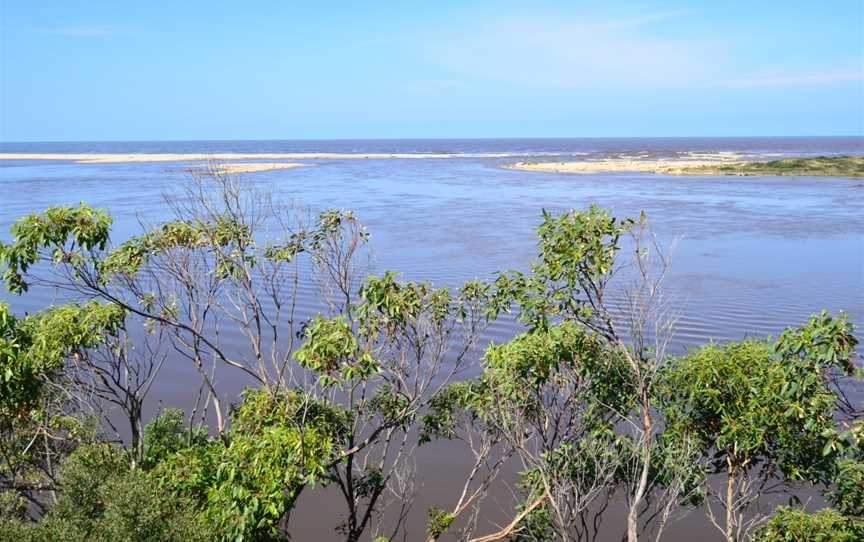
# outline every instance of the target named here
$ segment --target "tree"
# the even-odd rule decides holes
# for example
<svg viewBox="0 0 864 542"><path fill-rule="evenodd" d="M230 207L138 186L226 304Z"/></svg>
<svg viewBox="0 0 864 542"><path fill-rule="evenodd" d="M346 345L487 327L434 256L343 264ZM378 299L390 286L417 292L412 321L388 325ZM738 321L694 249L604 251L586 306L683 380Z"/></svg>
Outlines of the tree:
<svg viewBox="0 0 864 542"><path fill-rule="evenodd" d="M572 211L555 216L545 213L539 229L539 256L531 266L531 274L511 273L502 275L496 283L505 308L514 301L519 308L519 319L534 329L543 329L553 318L576 322L602 339L622 360L623 377L632 398L631 408L618 412L619 419L627 431L629 456L622 464L628 474L618 480L624 483L628 511L627 538L632 542L638 538L639 519L652 485L651 475L656 436L660 429L653 405L658 375L666 360L665 349L674 324L674 311L661 291L669 263L647 224L646 217L618 220L594 205L583 211ZM617 291L625 310L616 317L613 280L620 275L630 283L621 284ZM633 256L621 262L617 260L623 237L629 238Z"/></svg>
<svg viewBox="0 0 864 542"><path fill-rule="evenodd" d="M702 347L677 362L668 373L669 398L666 411L672 431L688 431L702 447L706 473L725 475L725 490L721 493L708 486L710 519L729 542L742 540L762 518L757 514L748 514L765 493L783 489L785 480L827 482L832 470L833 454L842 446L834 416L839 401L829 376L836 370L849 371L855 340L852 329L843 316L832 318L823 313L796 330L786 330L777 343L755 340ZM710 505L713 501L725 509L725 519L719 520Z"/></svg>
<svg viewBox="0 0 864 542"><path fill-rule="evenodd" d="M622 490L628 505L627 538L636 540L642 516L642 530L655 520L665 522L687 486L682 480L693 473L672 466L687 463L691 447L667 445L660 456L656 437L661 429L654 407L659 371L666 361L664 350L675 318L660 290L668 263L644 220L618 220L594 206L584 211L572 211L556 216L545 213L539 229L538 258L532 263L530 273L503 272L495 282L491 294L491 316L514 309L529 331L508 343L488 349L483 361L484 373L476 385L443 394L438 411L427 420L427 433L447 437L483 434L481 450L499 443L503 454L514 453L524 466L523 483L526 498L517 517L536 530L530 535L515 521L498 538L517 531L523 539L551 536L565 540L595 537L605 504L596 503ZM618 290L626 310L615 315L612 281L619 273L631 282ZM615 261L623 236L630 238L633 260ZM453 517L464 511L468 485L449 516ZM655 513L645 516L651 494L658 505ZM474 426L454 429L453 421ZM625 332L618 327L623 315Z"/></svg>
<svg viewBox="0 0 864 542"><path fill-rule="evenodd" d="M57 485L62 491L57 502L38 523L26 522L18 519L0 518L0 541L25 541L59 540L71 542L113 542L121 540L133 542L190 541L206 541L212 539L213 533L194 511L191 503L160 490L154 481L144 471L131 469L125 454L115 446L103 443L81 445L62 465Z"/></svg>
<svg viewBox="0 0 864 542"><path fill-rule="evenodd" d="M608 494L618 466L614 433L615 409L630 400L614 353L604 349L604 343L570 321L539 331L520 335L508 343L490 346L484 357L482 378L474 385L455 384L436 399L434 410L424 418L425 435L452 437L465 430L456 425L456 416L467 409L472 415L465 420L475 426L481 419L486 433L500 444L500 457L517 456L522 468L522 488L526 496L524 509L536 525L541 513L547 526L561 540L584 539L596 526L589 513L589 506ZM463 497L449 514L454 519L466 509ZM525 536L521 525L514 525L513 532Z"/></svg>
<svg viewBox="0 0 864 542"><path fill-rule="evenodd" d="M83 304L73 303L53 307L23 318L16 318L9 310L8 305L0 303L0 389L0 411L5 419L23 416L35 405L50 377L63 371L67 358L83 356L87 349L102 343L117 332L122 324L124 313L115 306L91 301Z"/></svg>
<svg viewBox="0 0 864 542"><path fill-rule="evenodd" d="M79 398L68 394L64 369L68 359L86 356L88 349L103 343L116 333L123 321L123 312L113 306L90 301L56 306L21 318L12 315L7 305L0 303L0 489L9 490L5 506L13 512L26 515L30 510L45 511L47 503L56 499L57 468L63 458L93 432L92 423L80 416L82 406Z"/></svg>
<svg viewBox="0 0 864 542"><path fill-rule="evenodd" d="M862 443L862 421L857 419L855 424L848 430L840 432L841 440L837 441L839 453L835 454L835 465L832 482L823 493L833 508L825 508L813 513L789 507L779 507L765 524L757 529L751 539L756 542L819 541L851 542L864 539L864 447ZM829 328L843 331L842 320L827 321L825 313L811 319L811 323L829 324ZM795 332L789 331L787 337L793 333L800 338L804 334L814 337L808 332L814 330L812 326ZM827 335L816 334L820 341L825 340Z"/></svg>
<svg viewBox="0 0 864 542"><path fill-rule="evenodd" d="M330 402L341 404L352 416L343 446L345 451L341 461L334 464L327 478L338 486L347 506L348 514L340 528L351 541L358 539L379 511L388 492L393 492L399 508L394 525L387 529L390 538L396 535L413 496L399 493L405 486L391 484L403 478L413 445L409 439L412 426L437 392L449 384L465 365L466 357L484 324L482 313L486 287L478 282L468 282L455 292L426 283L400 282L392 272L381 277L368 277L359 292L357 299L344 305L341 314L328 318L317 316L305 330L305 340L294 355L301 366L314 372L320 387L314 393Z"/></svg>
<svg viewBox="0 0 864 542"><path fill-rule="evenodd" d="M392 530L398 532L411 501L406 475L410 460L409 428L435 392L460 372L485 320L481 310L488 287L473 281L455 290L420 283L399 281L393 273L362 279L364 247L369 235L350 211L325 210L307 225L292 207L279 204L236 179L214 170L196 179L178 199L168 199L176 218L112 247L108 214L87 206L55 207L19 220L12 228L12 243L0 245L0 259L9 288L20 293L33 284L61 288L106 305L149 328L159 347L132 343L125 333L101 356L92 355L76 365L78 379L103 400L116 401L127 413L139 462L147 457L141 439L140 407L161 363L161 344L166 341L175 354L190 362L199 375L225 449L239 453L238 437L228 428L228 408L217 389L216 369L239 371L269 397L299 394L290 401L345 411L349 421L344 431L331 436L339 453L314 452L325 462L311 472L295 464L306 481L317 479L338 484L346 504L345 520L339 527L349 540L357 540L374 522L389 499L402 509ZM307 319L297 314L296 304L301 276L317 281L322 295L322 312ZM247 349L225 349L220 338L229 329L246 339ZM286 479L283 489L291 496L296 492ZM295 497L280 511L286 519ZM136 351L150 354L128 362Z"/></svg>
<svg viewBox="0 0 864 542"><path fill-rule="evenodd" d="M864 524L855 524L831 508L827 508L811 514L791 508L781 507L775 513L768 522L759 527L752 538L753 542L853 542L861 540L864 535Z"/></svg>
<svg viewBox="0 0 864 542"><path fill-rule="evenodd" d="M224 440L200 441L180 445L154 468L153 472L161 487L180 497L191 499L222 540L279 540L284 538L285 527L294 504L306 486L324 479L330 464L341 455L341 441L349 423L349 414L331 405L310 400L300 392L281 392L274 396L268 390L251 390L244 393L242 400L232 414L232 424Z"/></svg>

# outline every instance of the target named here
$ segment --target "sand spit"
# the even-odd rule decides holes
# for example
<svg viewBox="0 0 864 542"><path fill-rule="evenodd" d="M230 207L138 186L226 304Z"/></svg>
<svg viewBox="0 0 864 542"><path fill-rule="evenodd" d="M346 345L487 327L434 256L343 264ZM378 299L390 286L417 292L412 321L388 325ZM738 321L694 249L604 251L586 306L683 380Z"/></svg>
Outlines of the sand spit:
<svg viewBox="0 0 864 542"><path fill-rule="evenodd" d="M505 153L484 153L472 154L450 153L347 153L325 152L295 152L293 153L130 153L126 154L116 153L0 153L0 160L66 160L90 164L106 163L159 162L182 161L202 161L221 162L233 160L265 159L276 160L319 159L402 159L480 157L505 157L513 155Z"/></svg>
<svg viewBox="0 0 864 542"><path fill-rule="evenodd" d="M567 173L635 172L642 173L687 174L690 168L738 165L746 163L740 154L728 151L709 152L705 151L693 151L681 153L675 158L659 158L654 152L642 151L643 152L628 153L606 158L549 162L523 161L504 165L505 168L532 171Z"/></svg>
<svg viewBox="0 0 864 542"><path fill-rule="evenodd" d="M503 166L521 170L568 173L623 172L656 173L674 175L795 176L842 177L864 178L864 156L844 155L805 157L788 157L772 160L765 160L763 155L757 158L750 156L745 160L738 156L716 153L707 160L688 155L686 159L650 159L630 157L622 157L594 160L559 162L520 162Z"/></svg>
<svg viewBox="0 0 864 542"><path fill-rule="evenodd" d="M592 173L615 172L633 172L671 174L689 174L689 168L744 164L743 160L734 160L730 157L715 158L708 160L676 160L658 159L650 160L626 158L607 159L584 161L556 162L519 162L505 165L504 168L532 171L537 171L563 173Z"/></svg>
<svg viewBox="0 0 864 542"><path fill-rule="evenodd" d="M211 164L202 168L190 168L190 171L213 171L217 173L234 174L276 170L283 169L292 169L307 166L307 164L289 162L267 163L260 162L250 163L238 163L225 163Z"/></svg>

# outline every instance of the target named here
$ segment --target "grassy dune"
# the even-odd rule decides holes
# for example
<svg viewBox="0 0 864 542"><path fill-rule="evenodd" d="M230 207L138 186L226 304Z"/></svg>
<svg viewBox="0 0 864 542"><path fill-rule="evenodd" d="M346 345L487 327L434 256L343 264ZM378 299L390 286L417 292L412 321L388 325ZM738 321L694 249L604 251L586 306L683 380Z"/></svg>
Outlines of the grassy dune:
<svg viewBox="0 0 864 542"><path fill-rule="evenodd" d="M722 175L772 175L813 176L864 177L864 156L839 156L829 157L822 156L811 158L790 158L765 162L740 162L712 165L701 165L682 169L680 173L691 174Z"/></svg>

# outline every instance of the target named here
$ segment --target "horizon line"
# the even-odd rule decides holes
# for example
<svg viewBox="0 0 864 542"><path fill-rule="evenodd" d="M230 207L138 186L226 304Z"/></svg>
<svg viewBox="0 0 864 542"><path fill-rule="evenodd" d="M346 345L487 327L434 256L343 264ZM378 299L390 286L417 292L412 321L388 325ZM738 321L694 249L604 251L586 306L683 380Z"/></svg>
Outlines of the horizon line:
<svg viewBox="0 0 864 542"><path fill-rule="evenodd" d="M296 138L232 139L217 138L209 139L108 139L78 140L32 140L0 141L0 146L10 144L37 144L114 143L165 143L188 142L328 142L351 141L453 141L526 140L569 140L610 139L630 140L645 139L755 139L760 138L783 139L829 138L846 139L864 139L864 133L860 134L836 134L826 135L822 134L806 135L742 135L738 136L720 135L657 136L511 136L489 137L371 137L349 138L345 137L337 138Z"/></svg>

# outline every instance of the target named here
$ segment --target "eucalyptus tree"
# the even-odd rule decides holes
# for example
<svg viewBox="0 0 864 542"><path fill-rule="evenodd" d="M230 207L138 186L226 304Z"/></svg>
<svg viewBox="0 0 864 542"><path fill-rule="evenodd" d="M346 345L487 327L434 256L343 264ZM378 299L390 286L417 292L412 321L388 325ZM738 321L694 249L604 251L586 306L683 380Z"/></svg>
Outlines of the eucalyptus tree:
<svg viewBox="0 0 864 542"><path fill-rule="evenodd" d="M60 461L94 430L86 420L74 415L80 413L79 398L66 393L64 369L67 359L85 357L89 349L115 335L122 324L123 313L114 306L91 301L54 306L27 316L17 317L11 313L7 305L0 302L0 489L5 490L2 501L5 511L27 515L28 511L44 512L46 504L56 497L58 469Z"/></svg>
<svg viewBox="0 0 864 542"><path fill-rule="evenodd" d="M791 506L779 506L767 521L757 527L751 538L754 542L785 542L791 540L815 540L837 542L855 542L864 539L864 439L864 421L858 420L850 429L841 433L842 441L837 442L842 448L842 453L838 455L831 485L823 493L831 507L811 512Z"/></svg>
<svg viewBox="0 0 864 542"><path fill-rule="evenodd" d="M692 352L670 369L667 382L669 393L666 412L671 432L684 431L693 436L702 449L703 468L707 474L724 476L725 482L721 491L707 484L709 518L729 542L741 541L765 518L756 511L766 494L784 490L788 481L805 481L830 484L837 454L843 449L846 440L836 417L841 398L833 383L836 373L852 374L854 350L857 341L845 316L831 317L824 311L799 328L786 330L777 341L751 340L720 345L710 344ZM722 507L723 517L716 513L713 504Z"/></svg>
<svg viewBox="0 0 864 542"><path fill-rule="evenodd" d="M130 448L133 463L144 461L146 454L144 432L145 428L143 415L149 394L170 354L170 348L164 328L155 328L148 330L134 329L135 325L143 323L140 319L124 318L115 333L106 337L102 343L79 354L69 357L64 373L65 385L55 380L55 385L61 385L65 393L76 396L79 402L88 404L118 441L122 439L120 423L115 421L111 410L119 408L127 425ZM193 411L190 419L195 417Z"/></svg>
<svg viewBox="0 0 864 542"><path fill-rule="evenodd" d="M674 325L675 313L662 289L669 264L662 248L648 226L646 216L619 220L593 205L584 211L570 211L554 217L544 212L543 221L538 228L539 253L528 274L513 272L504 274L496 281L505 310L513 301L518 306L520 320L534 330L545 329L552 320L571 321L597 336L621 361L622 380L627 384L620 391L631 398L628 408L619 410L610 405L624 428L623 441L626 457L622 457L621 471L626 474L619 479L627 505L627 538L632 542L638 538L640 513L646 508L646 499L652 487L652 469L656 435L662 429L656 418L655 391L659 373L666 361L665 349ZM630 257L618 258L623 239L629 241Z"/></svg>
<svg viewBox="0 0 864 542"><path fill-rule="evenodd" d="M790 540L819 540L837 542L851 542L864 539L864 419L858 418L851 425L841 428L839 435L840 439L833 442L831 446L835 460L831 483L822 493L831 507L812 512L789 506L782 506L775 510L771 517L757 528L751 538L756 542L784 542ZM835 325L840 324L835 319Z"/></svg>
<svg viewBox="0 0 864 542"><path fill-rule="evenodd" d="M449 385L465 366L468 354L485 322L482 310L487 287L477 282L468 282L454 292L446 288L435 288L426 283L400 282L392 272L379 277L369 277L360 289L357 301L346 305L347 311L330 317L316 316L305 329L303 343L294 355L300 364L316 376L316 395L343 406L352 416L344 443L343 461L335 463L326 479L338 487L347 505L347 514L340 528L348 540L358 540L389 496L399 509L388 527L376 526L376 532L385 529L388 537L395 536L401 527L413 496L399 491L406 487L390 484L405 476L416 444L412 436L414 422L440 390Z"/></svg>
<svg viewBox="0 0 864 542"><path fill-rule="evenodd" d="M628 506L627 538L634 541L649 524L665 523L674 507L693 490L689 469L676 467L686 463L693 451L689 445L662 445L656 438L662 428L657 418L656 393L661 368L666 364L665 347L674 323L674 313L661 289L669 263L647 226L645 218L618 220L594 205L583 211L571 211L555 216L545 213L538 231L538 257L531 265L529 273L505 272L494 282L490 300L490 318L513 309L528 331L508 343L490 348L483 359L483 374L474 385L450 389L426 420L426 432L434 435L496 445L500 455L515 454L523 468L522 488L526 498L513 522L498 535L499 539L514 532L524 539L586 540L596 536L606 504L615 492L622 494ZM465 495L474 495L466 484L456 505L444 516L439 512L433 534L465 510ZM633 258L617 258L626 237Z"/></svg>
<svg viewBox="0 0 864 542"><path fill-rule="evenodd" d="M601 516L610 498L620 459L616 452L615 408L625 409L630 396L622 391L626 386L619 365L622 361L599 340L571 322L565 322L541 331L519 335L510 342L490 347L484 357L482 378L473 385L454 386L446 396L442 396L424 420L426 434L452 438L465 430L454 418L468 409L474 416L466 421L476 428L481 419L487 435L495 437L498 457L515 456L519 462L525 502L510 529L522 539L545 539L554 534L554 538L566 541L590 539L597 532ZM460 499L448 516L454 520L464 509L464 500Z"/></svg>
<svg viewBox="0 0 864 542"><path fill-rule="evenodd" d="M332 464L340 460L344 437L350 423L350 413L334 405L312 399L301 390L275 391L262 388L247 391L230 414L231 422L222 439L165 439L173 448L164 450L163 458L151 467L150 474L162 490L194 503L197 511L220 540L282 540L286 538L291 513L297 501L308 488L325 477Z"/></svg>
<svg viewBox="0 0 864 542"><path fill-rule="evenodd" d="M10 515L0 515L0 542L42 542L46 540L72 542L204 542L213 540L216 533L201 518L190 501L163 491L142 469L130 469L128 454L116 446L104 442L83 444L75 449L61 464L57 484L61 488L56 501L38 521L17 518Z"/></svg>
<svg viewBox="0 0 864 542"><path fill-rule="evenodd" d="M13 292L24 292L31 284L68 290L121 313L128 322L138 322L149 334L142 337L167 338L173 357L187 360L199 375L206 394L205 406L215 414L217 432L225 449L211 466L222 471L234 450L240 450L243 436L229 429L229 408L218 385L217 371L236 370L278 404L283 401L333 408L348 420L341 430L325 429L339 451L322 453L315 469L298 471L304 482L294 487L286 481L283 505L270 510L266 525L272 535L274 509L283 524L301 489L315 479L338 486L346 504L340 530L348 540L356 540L370 528L381 529L381 511L393 502L399 510L387 534L399 532L410 505L411 425L433 395L460 373L486 320L482 311L488 286L472 281L455 290L399 280L394 273L364 279L368 234L351 211L327 210L312 219L216 169L192 182L179 196L168 199L173 218L115 246L110 243L110 215L86 205L54 208L22 218L12 226L12 242L0 246L5 281ZM141 403L163 364L162 350L150 347L139 337L123 334L102 359L91 355L85 363L75 363L77 382L87 382L100 398L117 401L127 412L133 436L140 435ZM322 296L317 315L300 314L297 301L304 283L316 282ZM151 352L150 364L129 382L128 343L137 341L137 351ZM284 421L304 435L301 413ZM225 344L227 332L245 339L243 347ZM253 499L255 491L234 496L242 501ZM226 532L245 534L246 529L223 526ZM135 446L139 460L145 453L138 438ZM307 412L299 406L290 412Z"/></svg>

